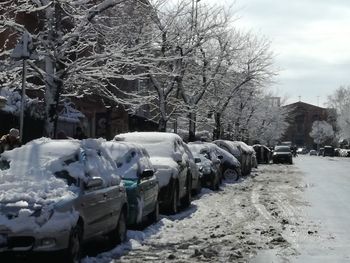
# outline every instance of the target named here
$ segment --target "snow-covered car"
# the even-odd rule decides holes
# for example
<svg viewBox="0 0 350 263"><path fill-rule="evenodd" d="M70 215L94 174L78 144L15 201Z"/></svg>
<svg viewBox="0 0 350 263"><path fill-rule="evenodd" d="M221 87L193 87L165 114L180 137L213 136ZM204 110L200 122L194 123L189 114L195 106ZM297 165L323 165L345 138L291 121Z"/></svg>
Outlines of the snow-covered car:
<svg viewBox="0 0 350 263"><path fill-rule="evenodd" d="M307 149L304 147L299 147L296 151L297 154L307 154Z"/></svg>
<svg viewBox="0 0 350 263"><path fill-rule="evenodd" d="M291 150L289 146L279 145L281 146L275 146L273 154L273 163L286 163L293 164L292 155L292 154Z"/></svg>
<svg viewBox="0 0 350 263"><path fill-rule="evenodd" d="M151 161L156 171L155 172L160 188L159 195L159 202L162 210L174 214L178 212L180 203L184 208L190 206L191 200L192 178L191 171L188 167L188 158L183 147L184 143L181 138L177 134L157 132L132 132L117 135L113 140L131 142L141 144L146 149L150 156Z"/></svg>
<svg viewBox="0 0 350 263"><path fill-rule="evenodd" d="M310 150L309 155L312 156L317 156L317 151L315 150Z"/></svg>
<svg viewBox="0 0 350 263"><path fill-rule="evenodd" d="M254 164L253 163L253 156L254 150L242 141L217 140L213 142L221 148L227 151L233 155L237 158L241 165L241 174L243 175L249 175Z"/></svg>
<svg viewBox="0 0 350 263"><path fill-rule="evenodd" d="M2 168L0 172L0 252L53 252L64 251L64 262L80 262L82 242L104 235L108 235L115 243L124 241L126 237L127 200L125 188L116 172L116 167L110 155L102 148L100 140L54 140L42 138L30 142L19 148L6 152L1 155Z"/></svg>
<svg viewBox="0 0 350 263"><path fill-rule="evenodd" d="M188 164L190 171L191 169L192 181L192 192L194 192L194 194L199 194L201 191L202 186L201 181L200 172L199 172L197 164L195 163L195 159L187 144L185 142L183 145L185 152L188 157Z"/></svg>
<svg viewBox="0 0 350 263"><path fill-rule="evenodd" d="M191 148L191 151L197 154L207 154L209 159L216 163L218 158L220 161L218 164L220 173L219 174L220 181L223 179L227 179L238 180L240 173L240 164L238 160L231 154L225 150L219 147L215 143L201 142L192 142L188 144Z"/></svg>
<svg viewBox="0 0 350 263"><path fill-rule="evenodd" d="M128 212L128 217L127 221L128 225L136 225L140 224L149 218L153 222L159 221L159 209L158 196L159 188L157 179L154 174L154 169L151 163L149 155L145 148L140 145L124 142L109 141L103 143L102 146L107 149L115 162L117 167L117 174L121 177L126 189L129 207Z"/></svg>
<svg viewBox="0 0 350 263"><path fill-rule="evenodd" d="M220 180L218 174L220 173L219 168L217 165L204 154L194 154L195 162L198 168L201 175L201 182L202 186L210 188L212 190L218 190L219 188ZM217 163L221 162L219 161L221 160L217 159Z"/></svg>

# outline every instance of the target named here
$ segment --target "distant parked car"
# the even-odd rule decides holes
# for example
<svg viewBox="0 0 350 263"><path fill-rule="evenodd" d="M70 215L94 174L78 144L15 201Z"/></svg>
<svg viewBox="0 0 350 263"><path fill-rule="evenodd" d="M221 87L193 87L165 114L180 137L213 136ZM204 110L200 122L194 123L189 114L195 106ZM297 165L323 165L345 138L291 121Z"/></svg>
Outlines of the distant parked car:
<svg viewBox="0 0 350 263"><path fill-rule="evenodd" d="M307 149L305 147L302 147L298 148L296 152L298 153L296 154L307 154Z"/></svg>
<svg viewBox="0 0 350 263"><path fill-rule="evenodd" d="M292 159L292 155L290 147L288 146L280 145L282 146L275 146L275 148L273 154L273 163L287 163L291 164L293 163Z"/></svg>
<svg viewBox="0 0 350 263"><path fill-rule="evenodd" d="M255 150L258 163L260 164L263 163L267 164L270 163L272 155L272 151L266 146L265 145L255 144L257 145L253 145L253 149Z"/></svg>
<svg viewBox="0 0 350 263"><path fill-rule="evenodd" d="M117 167L117 174L121 177L126 189L129 207L127 221L128 225L139 225L147 219L149 219L153 222L159 221L159 206L158 197L159 187L157 179L154 174L154 169L151 163L149 155L145 148L140 145L124 142L109 141L103 143L102 146L106 148L110 153Z"/></svg>
<svg viewBox="0 0 350 263"><path fill-rule="evenodd" d="M107 151L103 148L98 140L54 140L43 138L30 142L19 148L1 154L1 163L7 163L0 172L0 252L64 252L64 262L80 262L82 242L107 234L114 242L123 242L126 237L127 200L125 188L116 172L116 166Z"/></svg>
<svg viewBox="0 0 350 263"><path fill-rule="evenodd" d="M203 148L202 146L198 147L198 145L189 143L188 146L192 153L195 158L195 162L198 168L201 175L201 183L203 187L208 187L212 190L218 190L220 183L220 173L221 175L220 166L220 160L215 154L211 153L209 149Z"/></svg>
<svg viewBox="0 0 350 263"><path fill-rule="evenodd" d="M183 207L187 207L191 204L192 181L192 175L190 170L188 157L183 147L184 143L178 135L173 133L151 132L133 132L131 133L126 133L115 136L114 140L130 142L141 144L147 151L149 153L152 164L156 170L155 174L158 180L160 189L159 194L159 201L162 210L174 214L178 212L180 203Z"/></svg>
<svg viewBox="0 0 350 263"><path fill-rule="evenodd" d="M323 156L324 154L324 149L325 148L321 147L318 152L318 156Z"/></svg>
<svg viewBox="0 0 350 263"><path fill-rule="evenodd" d="M219 140L217 140L213 142L221 148L229 152L237 158L240 163L241 167L241 174L243 175L249 175L253 166L253 156L254 150L249 147L248 145L243 142L239 141Z"/></svg>
<svg viewBox="0 0 350 263"><path fill-rule="evenodd" d="M330 146L324 146L323 156L325 157L326 156L334 157L335 153L334 147Z"/></svg>
<svg viewBox="0 0 350 263"><path fill-rule="evenodd" d="M317 151L315 150L310 150L309 155L312 156L317 156Z"/></svg>
<svg viewBox="0 0 350 263"><path fill-rule="evenodd" d="M202 142L192 142L188 144L193 146L191 147L195 147L199 148L195 151L201 153L208 151L207 152L208 154L210 159L214 162L218 159L220 160L219 166L220 174L220 181L223 179L229 179L238 180L239 177L241 173L240 170L240 164L238 160L231 154L225 150L219 147L215 144L214 143ZM192 152L195 149L191 148Z"/></svg>

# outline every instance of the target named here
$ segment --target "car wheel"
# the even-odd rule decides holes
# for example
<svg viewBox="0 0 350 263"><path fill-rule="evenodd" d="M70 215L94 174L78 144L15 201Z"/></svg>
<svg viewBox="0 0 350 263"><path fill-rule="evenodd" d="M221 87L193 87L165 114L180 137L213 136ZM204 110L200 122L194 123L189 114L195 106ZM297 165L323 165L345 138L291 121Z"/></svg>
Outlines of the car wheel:
<svg viewBox="0 0 350 263"><path fill-rule="evenodd" d="M159 204L158 199L155 204L155 207L153 211L149 216L149 219L152 221L150 222L154 222L154 223L159 221L160 217L159 212Z"/></svg>
<svg viewBox="0 0 350 263"><path fill-rule="evenodd" d="M237 181L239 179L239 175L238 174L234 169L229 168L225 170L224 173L224 177L225 179L229 179L235 181Z"/></svg>
<svg viewBox="0 0 350 263"><path fill-rule="evenodd" d="M188 176L187 179L186 193L185 196L182 201L182 206L185 208L189 207L191 203L191 199L192 185L192 180L191 176Z"/></svg>
<svg viewBox="0 0 350 263"><path fill-rule="evenodd" d="M71 230L69 241L69 245L67 251L67 258L69 263L80 263L81 261L81 256L82 228L78 225Z"/></svg>
<svg viewBox="0 0 350 263"><path fill-rule="evenodd" d="M177 186L175 183L173 191L171 192L173 192L169 206L169 210L170 214L176 214L178 211L178 207L179 191Z"/></svg>

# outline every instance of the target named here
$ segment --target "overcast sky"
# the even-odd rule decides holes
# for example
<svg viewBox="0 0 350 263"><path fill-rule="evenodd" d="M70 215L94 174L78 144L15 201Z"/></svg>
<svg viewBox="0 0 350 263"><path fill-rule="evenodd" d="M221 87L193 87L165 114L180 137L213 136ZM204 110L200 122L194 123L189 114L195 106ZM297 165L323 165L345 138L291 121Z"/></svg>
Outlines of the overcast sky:
<svg viewBox="0 0 350 263"><path fill-rule="evenodd" d="M235 3L234 8L239 18L236 23L239 27L250 30L259 35L267 37L272 43L272 49L275 54L276 65L280 70L274 88L279 95L288 97L287 103L292 103L298 101L300 95L302 101L316 105L323 106L328 96L341 85L350 85L350 0L232 0L209 0L215 2L220 1L229 4Z"/></svg>

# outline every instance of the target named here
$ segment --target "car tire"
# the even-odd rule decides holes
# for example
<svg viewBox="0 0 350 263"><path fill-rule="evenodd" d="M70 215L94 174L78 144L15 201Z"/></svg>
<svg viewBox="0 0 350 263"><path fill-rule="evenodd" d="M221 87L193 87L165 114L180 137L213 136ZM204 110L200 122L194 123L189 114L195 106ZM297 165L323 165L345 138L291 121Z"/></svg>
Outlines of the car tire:
<svg viewBox="0 0 350 263"><path fill-rule="evenodd" d="M155 223L159 221L160 219L159 207L159 203L157 199L154 210L153 209L152 213L149 214L149 218L152 223Z"/></svg>
<svg viewBox="0 0 350 263"><path fill-rule="evenodd" d="M67 262L72 263L80 263L82 254L81 255L82 239L82 228L79 224L72 228L69 239L69 244L65 254L67 254L65 256L67 260Z"/></svg>
<svg viewBox="0 0 350 263"><path fill-rule="evenodd" d="M116 228L112 231L110 232L109 237L110 242L114 245L117 244L119 244L125 241L126 239L127 230L126 221L126 214L125 210L122 210L120 213L118 221Z"/></svg>
<svg viewBox="0 0 350 263"><path fill-rule="evenodd" d="M178 211L178 206L179 194L179 190L177 184L174 184L172 191L172 194L171 199L169 205L169 209L168 209L170 214L176 214Z"/></svg>
<svg viewBox="0 0 350 263"><path fill-rule="evenodd" d="M239 175L238 174L234 169L229 168L225 170L224 173L224 178L226 179L230 179L234 181L237 181L239 179Z"/></svg>
<svg viewBox="0 0 350 263"><path fill-rule="evenodd" d="M186 189L186 193L184 198L183 196L182 203L182 207L185 208L189 207L191 203L191 199L192 185L192 178L189 174L187 177Z"/></svg>

